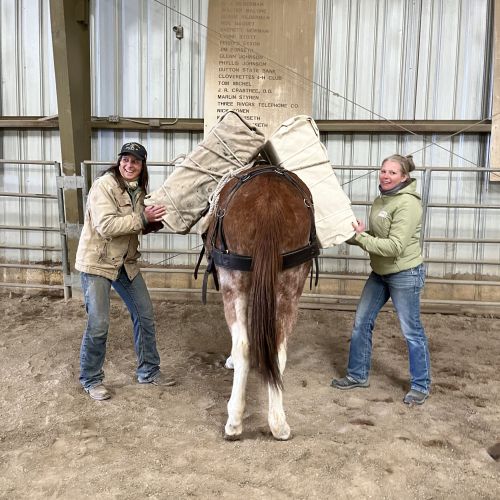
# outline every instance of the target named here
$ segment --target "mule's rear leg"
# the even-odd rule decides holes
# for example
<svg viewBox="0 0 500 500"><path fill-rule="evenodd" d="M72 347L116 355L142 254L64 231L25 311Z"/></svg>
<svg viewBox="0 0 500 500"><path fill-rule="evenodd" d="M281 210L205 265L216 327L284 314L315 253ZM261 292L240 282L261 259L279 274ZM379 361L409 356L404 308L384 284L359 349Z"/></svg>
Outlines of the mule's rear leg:
<svg viewBox="0 0 500 500"><path fill-rule="evenodd" d="M242 432L242 423L245 406L246 387L247 383L250 364L249 359L249 347L246 321L237 321L230 326L232 338L232 345L231 356L234 366L232 390L230 399L227 406L228 410L228 419L225 428L225 438L230 440L233 439L238 439Z"/></svg>
<svg viewBox="0 0 500 500"><path fill-rule="evenodd" d="M241 273L222 269L219 273L224 299L224 308L226 320L231 333L232 341L231 359L234 366L232 391L228 404L228 418L225 427L225 438L229 440L239 439L242 432L242 423L245 406L246 387L250 367L247 316L248 300L244 285L248 277L243 278Z"/></svg>
<svg viewBox="0 0 500 500"><path fill-rule="evenodd" d="M279 369L282 376L285 369L287 358L287 341L296 322L298 310L299 299L303 289L304 282L310 270L310 264L307 263L295 269L286 271L280 275L280 284L277 296L278 319L277 324L280 333L277 338L283 339L278 347L278 355ZM272 433L276 440L288 440L291 435L290 428L287 423L283 405L283 397L281 389L270 384L268 388L269 398L269 407L268 422Z"/></svg>
<svg viewBox="0 0 500 500"><path fill-rule="evenodd" d="M269 405L268 422L272 433L275 439L280 440L288 440L291 434L289 425L286 420L286 416L284 411L283 404L282 390L278 387L273 386L270 384L268 385ZM286 351L286 340L279 345L278 356L280 373L283 374L285 368L287 356Z"/></svg>

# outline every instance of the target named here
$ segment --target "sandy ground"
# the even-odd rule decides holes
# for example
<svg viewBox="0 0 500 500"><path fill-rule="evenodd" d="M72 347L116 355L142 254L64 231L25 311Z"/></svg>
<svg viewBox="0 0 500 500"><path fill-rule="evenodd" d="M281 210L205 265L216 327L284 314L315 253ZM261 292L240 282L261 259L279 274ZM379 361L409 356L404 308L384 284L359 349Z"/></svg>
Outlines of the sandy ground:
<svg viewBox="0 0 500 500"><path fill-rule="evenodd" d="M407 387L406 349L393 312L381 313L376 328L371 388L344 392L329 388L330 378L344 374L353 312L301 310L297 326L289 345L289 359L285 377L285 407L294 438L287 442L274 441L267 427L267 392L255 374L250 377L243 440L227 443L222 437L233 373L222 366L231 346L221 306L155 301L162 366L178 379L178 386L167 389L138 385L134 377L135 364L129 319L120 301L113 303L105 379L114 396L110 401L94 402L78 387L78 349L87 316L79 299L69 301L39 296L1 296L0 373L1 377L0 430L0 499L52 498L76 499L197 498L335 499L386 498L393 499L500 498L500 318L424 315L423 322L429 335L434 380L432 396L422 407L407 407L401 402Z"/></svg>

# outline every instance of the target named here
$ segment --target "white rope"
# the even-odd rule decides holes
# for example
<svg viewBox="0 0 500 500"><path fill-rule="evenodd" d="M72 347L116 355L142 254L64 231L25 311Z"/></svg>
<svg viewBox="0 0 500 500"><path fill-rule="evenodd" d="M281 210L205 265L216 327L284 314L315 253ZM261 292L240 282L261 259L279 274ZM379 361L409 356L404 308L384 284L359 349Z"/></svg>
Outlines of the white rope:
<svg viewBox="0 0 500 500"><path fill-rule="evenodd" d="M216 177L222 177L224 174L205 169L193 159L191 158L187 158L191 161L197 166L195 167L188 165L184 165L182 164L178 166L181 167L204 173L208 175L214 182L218 182L218 179L214 178Z"/></svg>
<svg viewBox="0 0 500 500"><path fill-rule="evenodd" d="M224 147L236 160L236 163L232 158L222 155L216 151L209 148L200 143L199 146L214 154L225 161L235 165L236 168L225 173L215 172L204 168L191 157L185 155L180 155L168 164L174 165L178 168L185 168L207 174L214 182L217 182L217 187L208 199L210 205L209 214L215 212L218 203L220 192L230 179L253 166L254 162L245 165L236 155L220 136L214 131L212 132ZM188 225L182 215L166 188L165 183L160 188L165 194L172 205L175 211L183 223L185 228L188 229ZM176 166L175 164L181 157L183 162ZM192 162L194 165L185 164L187 160Z"/></svg>
<svg viewBox="0 0 500 500"><path fill-rule="evenodd" d="M211 133L218 139L221 144L230 154L233 158L222 155L217 151L210 148L203 144L199 144L199 146L227 162L233 164L236 168L225 173L215 172L204 168L196 162L193 158L190 157L186 158L197 166L193 166L188 164L180 164L179 167L186 168L207 174L213 181L218 182L217 187L210 196L208 201L210 205L209 214L215 213L221 191L230 179L253 166L254 162L247 164L243 163L229 146L217 133L214 128ZM174 207L181 218L185 222L180 213L174 205ZM165 188L164 190L171 201L172 201ZM219 181L214 177L220 177Z"/></svg>
<svg viewBox="0 0 500 500"><path fill-rule="evenodd" d="M230 163L239 169L244 169L248 167L248 165L244 164L235 154L224 141L224 140L219 137L215 131L212 132L219 140L224 147L236 160L236 161L229 157L222 155L217 151L209 148L203 144L199 144L198 146L212 153L226 162ZM221 173L210 170L204 168L191 157L187 157L184 155L185 161L191 161L195 166L183 163L176 165L177 169L178 167L185 168L207 174L210 177L216 182L220 182L215 178L218 177L222 178L228 173Z"/></svg>
<svg viewBox="0 0 500 500"><path fill-rule="evenodd" d="M184 153L182 153L180 154L172 160L165 164L168 166L176 166L176 163L181 159L185 160L184 159L186 158L186 154Z"/></svg>
<svg viewBox="0 0 500 500"><path fill-rule="evenodd" d="M199 144L200 147L213 154L219 158L223 159L224 161L232 164L239 168L240 167L245 165L240 159L236 157L236 161L232 158L219 153L219 152L215 150L210 148L203 144ZM233 154L230 150L226 147L230 152L232 154Z"/></svg>
<svg viewBox="0 0 500 500"><path fill-rule="evenodd" d="M227 150L228 151L229 151L242 167L246 166L244 164L236 155L225 142L224 140L220 138L220 137L215 130L214 128L212 131L212 132Z"/></svg>
<svg viewBox="0 0 500 500"><path fill-rule="evenodd" d="M253 166L255 162L251 162L251 163L243 166L237 169L227 172L221 179L218 184L216 188L209 198L210 207L209 210L209 214L215 213L218 204L220 193L229 180L240 174Z"/></svg>

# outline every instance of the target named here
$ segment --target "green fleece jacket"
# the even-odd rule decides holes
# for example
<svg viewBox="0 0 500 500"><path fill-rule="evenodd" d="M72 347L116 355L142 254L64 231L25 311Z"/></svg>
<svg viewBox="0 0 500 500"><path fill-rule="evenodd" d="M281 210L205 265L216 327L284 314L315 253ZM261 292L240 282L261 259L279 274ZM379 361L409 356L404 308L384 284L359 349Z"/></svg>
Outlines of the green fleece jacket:
<svg viewBox="0 0 500 500"><path fill-rule="evenodd" d="M380 275L385 275L395 273L415 267L423 262L420 244L421 221L422 215L421 197L416 191L416 180L412 179L411 183L396 193L391 195L382 194L375 199L370 212L368 231L356 235L347 242L357 245L369 253L371 266L374 272Z"/></svg>

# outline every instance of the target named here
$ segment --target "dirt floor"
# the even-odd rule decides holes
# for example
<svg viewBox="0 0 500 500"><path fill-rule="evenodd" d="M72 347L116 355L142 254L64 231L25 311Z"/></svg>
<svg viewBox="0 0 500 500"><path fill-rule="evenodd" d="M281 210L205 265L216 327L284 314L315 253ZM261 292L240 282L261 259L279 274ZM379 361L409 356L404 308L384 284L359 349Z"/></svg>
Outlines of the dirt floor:
<svg viewBox="0 0 500 500"><path fill-rule="evenodd" d="M433 372L433 394L422 407L406 407L401 401L408 387L406 348L393 313L382 312L376 326L371 388L342 392L328 386L332 377L344 374L353 313L327 310L302 310L290 346L285 380L285 407L294 438L287 442L274 441L267 427L267 392L255 374L250 377L243 440L234 443L223 440L226 406L232 383L232 372L222 367L231 345L221 306L155 301L162 367L178 379L177 387L165 389L137 384L134 377L135 359L128 316L120 301L113 302L105 380L113 395L111 401L93 402L78 385L79 345L87 316L80 300L9 294L0 297L1 326L0 343L0 499L56 498L71 499L89 498L110 499L162 498L374 499L499 499L500 491L500 319L468 316L423 315L423 321L429 337Z"/></svg>

